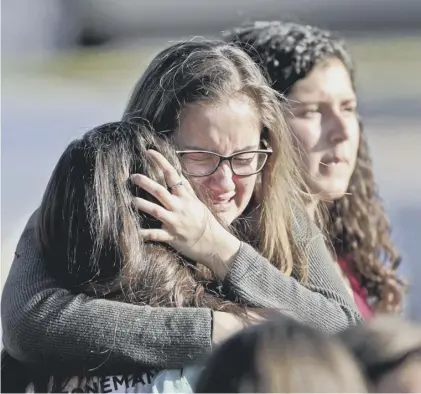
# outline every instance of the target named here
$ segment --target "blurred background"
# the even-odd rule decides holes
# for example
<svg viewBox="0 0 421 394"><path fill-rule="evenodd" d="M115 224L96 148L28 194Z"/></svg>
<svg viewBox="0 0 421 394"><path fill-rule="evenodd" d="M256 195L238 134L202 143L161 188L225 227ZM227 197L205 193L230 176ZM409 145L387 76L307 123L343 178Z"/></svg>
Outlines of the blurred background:
<svg viewBox="0 0 421 394"><path fill-rule="evenodd" d="M411 0L171 0L1 0L1 49L2 53L1 94L1 172L1 283L3 287L18 239L29 216L37 207L57 159L72 139L98 124L119 119L132 88L145 67L155 54L169 43L190 36L218 36L221 31L247 21L280 19L314 24L337 31L347 38L357 64L357 78L361 112L364 117L378 184L393 226L393 234L403 256L401 272L411 284L406 310L408 316L421 320L421 261L419 252L421 228L421 133L419 129L421 117L421 0Z"/></svg>

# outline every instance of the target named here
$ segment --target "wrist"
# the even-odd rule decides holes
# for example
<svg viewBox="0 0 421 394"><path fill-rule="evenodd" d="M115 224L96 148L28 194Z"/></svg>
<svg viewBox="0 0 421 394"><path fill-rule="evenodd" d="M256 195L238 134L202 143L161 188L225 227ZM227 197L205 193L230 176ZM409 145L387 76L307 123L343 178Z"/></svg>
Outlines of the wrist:
<svg viewBox="0 0 421 394"><path fill-rule="evenodd" d="M223 234L222 232L219 242L217 242L215 246L214 257L212 263L212 270L219 279L223 280L229 271L239 251L241 244L240 240L230 233L225 230Z"/></svg>
<svg viewBox="0 0 421 394"><path fill-rule="evenodd" d="M242 322L240 318L229 313L217 311L213 311L212 332L212 344L215 346L220 344L226 340L233 335L242 330L245 326L244 322Z"/></svg>

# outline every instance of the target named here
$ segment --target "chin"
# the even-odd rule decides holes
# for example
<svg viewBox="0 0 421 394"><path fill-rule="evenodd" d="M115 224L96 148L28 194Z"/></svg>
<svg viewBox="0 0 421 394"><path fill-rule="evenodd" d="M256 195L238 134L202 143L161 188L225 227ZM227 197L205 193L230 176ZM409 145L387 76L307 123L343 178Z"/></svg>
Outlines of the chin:
<svg viewBox="0 0 421 394"><path fill-rule="evenodd" d="M343 197L346 193L348 189L348 182L337 182L336 184L332 185L333 184L327 185L317 185L319 186L314 188L316 193L320 195L321 199L321 200L329 202L337 200Z"/></svg>
<svg viewBox="0 0 421 394"><path fill-rule="evenodd" d="M348 189L341 188L337 188L339 189L335 189L325 190L321 191L322 199L326 201L334 201L339 199L343 197L346 193L346 190Z"/></svg>
<svg viewBox="0 0 421 394"><path fill-rule="evenodd" d="M226 226L230 226L232 223L236 218L238 216L231 212L222 212L217 215L220 221L221 220Z"/></svg>
<svg viewBox="0 0 421 394"><path fill-rule="evenodd" d="M323 201L324 200L330 202L332 202L340 199L341 198L345 195L345 192L332 192L324 195Z"/></svg>
<svg viewBox="0 0 421 394"><path fill-rule="evenodd" d="M224 212L219 212L217 215L220 220L227 226L230 226L235 220L241 216L244 211L244 209L239 209L237 206L236 209L232 209Z"/></svg>

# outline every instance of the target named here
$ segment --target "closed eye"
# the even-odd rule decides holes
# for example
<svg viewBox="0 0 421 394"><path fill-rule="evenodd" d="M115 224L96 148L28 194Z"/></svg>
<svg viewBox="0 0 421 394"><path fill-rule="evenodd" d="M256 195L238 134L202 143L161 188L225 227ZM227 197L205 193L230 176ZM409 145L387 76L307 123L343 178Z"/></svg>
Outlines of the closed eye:
<svg viewBox="0 0 421 394"><path fill-rule="evenodd" d="M341 109L346 112L354 113L357 112L357 102L353 99L349 99L351 100L346 100L342 101L341 105Z"/></svg>
<svg viewBox="0 0 421 394"><path fill-rule="evenodd" d="M234 160L236 161L243 162L249 162L256 158L256 153L254 152L245 152L247 153L242 153L236 156L234 156Z"/></svg>
<svg viewBox="0 0 421 394"><path fill-rule="evenodd" d="M320 109L318 108L308 108L301 111L298 116L305 118L313 118L320 115L321 113Z"/></svg>
<svg viewBox="0 0 421 394"><path fill-rule="evenodd" d="M250 162L254 160L254 157L250 158L235 158L234 160L237 162L246 163Z"/></svg>
<svg viewBox="0 0 421 394"><path fill-rule="evenodd" d="M343 110L347 112L354 113L355 113L357 109L356 105L350 105L343 107Z"/></svg>

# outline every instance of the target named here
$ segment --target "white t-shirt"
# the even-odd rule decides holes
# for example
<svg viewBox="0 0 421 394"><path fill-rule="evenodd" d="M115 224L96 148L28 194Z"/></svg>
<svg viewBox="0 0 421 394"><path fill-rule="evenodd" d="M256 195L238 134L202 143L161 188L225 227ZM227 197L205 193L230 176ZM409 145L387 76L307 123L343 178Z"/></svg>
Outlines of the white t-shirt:
<svg viewBox="0 0 421 394"><path fill-rule="evenodd" d="M139 374L122 375L118 375L103 377L93 377L88 379L81 379L77 377L70 378L61 392L66 393L193 393L198 378L201 371L200 367L186 367L188 368L156 371L143 372ZM31 384L25 392L34 392L34 388ZM52 389L52 380L49 386L50 393Z"/></svg>

